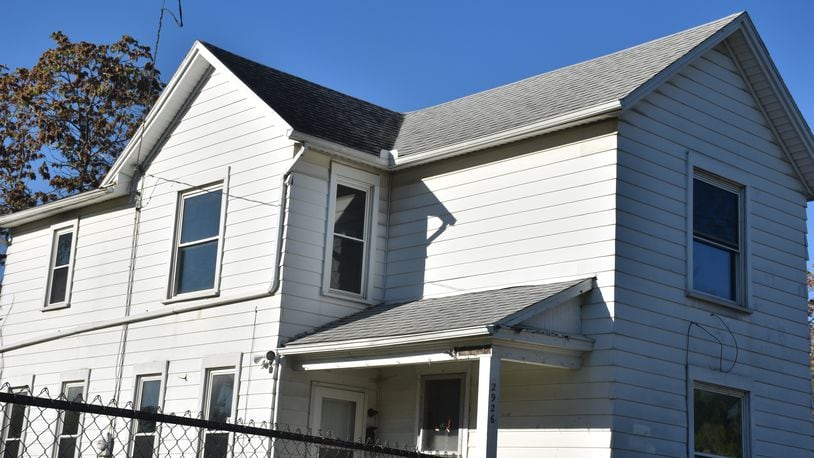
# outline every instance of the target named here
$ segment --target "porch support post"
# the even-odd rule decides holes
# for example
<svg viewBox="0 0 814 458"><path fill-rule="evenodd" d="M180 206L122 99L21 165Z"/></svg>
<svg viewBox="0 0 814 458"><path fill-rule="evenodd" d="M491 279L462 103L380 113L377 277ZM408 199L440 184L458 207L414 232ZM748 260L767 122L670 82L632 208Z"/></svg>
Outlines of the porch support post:
<svg viewBox="0 0 814 458"><path fill-rule="evenodd" d="M477 408L477 457L482 458L495 458L497 454L497 437L499 421L499 409L500 373L501 362L500 356L493 346L492 351L479 357Z"/></svg>

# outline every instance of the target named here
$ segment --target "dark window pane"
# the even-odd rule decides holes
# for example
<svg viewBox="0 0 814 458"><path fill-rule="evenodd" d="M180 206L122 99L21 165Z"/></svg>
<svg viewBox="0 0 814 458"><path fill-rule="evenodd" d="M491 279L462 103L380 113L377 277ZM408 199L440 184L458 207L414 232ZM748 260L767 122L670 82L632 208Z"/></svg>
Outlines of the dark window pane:
<svg viewBox="0 0 814 458"><path fill-rule="evenodd" d="M737 299L736 289L737 253L696 240L693 244L693 285L694 289L717 296L733 300Z"/></svg>
<svg viewBox="0 0 814 458"><path fill-rule="evenodd" d="M355 434L356 406L356 402L329 398L322 398L320 426L323 435L350 441L354 440Z"/></svg>
<svg viewBox="0 0 814 458"><path fill-rule="evenodd" d="M232 399L234 383L234 374L217 374L212 376L211 381L211 387L209 403L209 407L207 419L218 422L224 422L231 416L232 406Z"/></svg>
<svg viewBox="0 0 814 458"><path fill-rule="evenodd" d="M204 458L224 458L227 456L228 446L228 433L207 433L206 435L204 447Z"/></svg>
<svg viewBox="0 0 814 458"><path fill-rule="evenodd" d="M139 402L139 410L144 412L153 413L157 413L159 400L160 388L161 384L160 380L148 380L141 383L141 392ZM152 421L146 421L138 420L137 433L151 433L155 431L157 425Z"/></svg>
<svg viewBox="0 0 814 458"><path fill-rule="evenodd" d="M65 438L60 438L57 457L60 458L74 458L76 450L76 438L72 437Z"/></svg>
<svg viewBox="0 0 814 458"><path fill-rule="evenodd" d="M69 386L65 393L67 400L71 402L82 402L84 399L83 390L84 392L84 387L80 385Z"/></svg>
<svg viewBox="0 0 814 458"><path fill-rule="evenodd" d="M67 287L68 273L69 267L61 267L54 270L52 274L51 292L49 300L49 304L59 303L65 301Z"/></svg>
<svg viewBox="0 0 814 458"><path fill-rule="evenodd" d="M743 457L743 446L742 431L743 426L742 409L742 398L699 389L694 389L694 440L696 452L739 458Z"/></svg>
<svg viewBox="0 0 814 458"><path fill-rule="evenodd" d="M738 194L728 191L695 178L693 196L693 214L694 234L737 249L739 245L739 198Z"/></svg>
<svg viewBox="0 0 814 458"><path fill-rule="evenodd" d="M361 293L364 243L359 241L344 238L334 235L333 246L330 287L334 289L356 293Z"/></svg>
<svg viewBox="0 0 814 458"><path fill-rule="evenodd" d="M21 404L11 404L10 416L8 430L6 435L7 439L16 439L21 437L25 418L26 406Z"/></svg>
<svg viewBox="0 0 814 458"><path fill-rule="evenodd" d="M6 458L19 458L19 453L20 443L19 439L10 439L5 442L4 446L4 450L3 457Z"/></svg>
<svg viewBox="0 0 814 458"><path fill-rule="evenodd" d="M219 189L206 192L205 193L184 199L182 223L180 243L184 243L203 239L219 235L222 194L222 191Z"/></svg>
<svg viewBox="0 0 814 458"><path fill-rule="evenodd" d="M155 437L154 435L141 435L135 437L133 451L133 458L149 458L153 456L153 453Z"/></svg>
<svg viewBox="0 0 814 458"><path fill-rule="evenodd" d="M335 208L335 212L334 233L348 236L359 239L364 237L365 218L366 208L366 192L364 191L341 185L337 185Z"/></svg>
<svg viewBox="0 0 814 458"><path fill-rule="evenodd" d="M426 380L424 389L422 429L422 450L457 451L458 445L458 434L460 425L461 399L461 379L443 379L439 380Z"/></svg>
<svg viewBox="0 0 814 458"><path fill-rule="evenodd" d="M217 257L218 240L214 240L206 243L179 248L177 264L177 279L176 294L211 289L214 287L215 272Z"/></svg>
<svg viewBox="0 0 814 458"><path fill-rule="evenodd" d="M72 237L72 233L65 233L58 236L57 245L57 250L55 260L55 266L64 266L69 264L70 260Z"/></svg>

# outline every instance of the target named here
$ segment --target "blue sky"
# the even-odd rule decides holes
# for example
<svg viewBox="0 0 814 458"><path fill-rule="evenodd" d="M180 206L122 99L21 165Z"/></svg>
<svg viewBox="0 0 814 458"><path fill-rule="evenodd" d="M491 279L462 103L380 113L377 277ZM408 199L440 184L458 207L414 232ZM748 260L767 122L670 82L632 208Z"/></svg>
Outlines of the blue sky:
<svg viewBox="0 0 814 458"><path fill-rule="evenodd" d="M749 12L778 68L809 124L814 123L814 0L783 1L685 0L680 2L644 1L591 2L446 0L374 1L246 1L183 0L184 28L179 28L165 15L157 63L165 79L169 78L196 38L204 40L266 64L401 112L422 108L624 48L744 10ZM5 2L0 33L0 63L11 67L32 65L43 50L51 46L49 33L62 29L71 39L110 43L126 33L151 46L155 44L158 15L164 0L105 0L55 1ZM168 9L177 10L177 0L166 0ZM809 209L809 220L814 219L814 210Z"/></svg>

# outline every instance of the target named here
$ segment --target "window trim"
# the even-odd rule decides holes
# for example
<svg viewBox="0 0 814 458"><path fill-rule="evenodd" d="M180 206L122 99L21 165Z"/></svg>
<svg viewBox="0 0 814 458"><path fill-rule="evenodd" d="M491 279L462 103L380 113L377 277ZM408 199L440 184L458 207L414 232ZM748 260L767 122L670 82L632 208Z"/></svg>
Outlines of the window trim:
<svg viewBox="0 0 814 458"><path fill-rule="evenodd" d="M468 426L469 408L469 370L462 372L438 373L419 373L418 378L416 428L415 433L417 449L423 453L443 455L451 453L449 452L424 449L423 446L422 428L424 412L424 405L426 381L431 380L460 379L461 383L461 390L460 407L461 423L459 427L458 438L458 450L451 452L454 454L461 454L468 446L469 424Z"/></svg>
<svg viewBox="0 0 814 458"><path fill-rule="evenodd" d="M159 409L163 409L167 382L167 376L168 362L157 362L150 364L142 364L135 367L136 374L134 378L133 399L133 405L136 410L140 409L140 399L142 391L142 382L146 380L160 380L158 405ZM130 455L134 455L135 439L137 435L137 420L132 420L128 448ZM158 456L160 441L154 445L153 456ZM160 424L157 425L155 434L159 434Z"/></svg>
<svg viewBox="0 0 814 458"><path fill-rule="evenodd" d="M323 268L322 291L323 295L359 301L366 303L372 303L374 284L374 273L380 190L380 176L335 162L331 163L325 233L325 246ZM362 277L361 294L330 288L331 274L337 185L341 185L367 192L368 199L365 212L365 227L362 269Z"/></svg>
<svg viewBox="0 0 814 458"><path fill-rule="evenodd" d="M49 258L47 267L46 286L42 311L60 309L70 307L73 278L76 261L76 251L78 236L78 231L79 221L76 219L71 221L53 225L50 228L51 237ZM54 272L58 246L58 236L68 232L72 233L72 237L70 251L70 256L66 281L66 288L64 301L51 303L50 298L52 290L54 276Z"/></svg>
<svg viewBox="0 0 814 458"><path fill-rule="evenodd" d="M688 456L693 457L697 456L695 449L695 391L696 389L740 398L741 402L742 453L743 458L749 458L751 455L751 429L753 414L751 407L750 390L737 387L729 386L698 380L691 380L688 384L689 393L688 400ZM703 454L704 457L717 458L717 455Z"/></svg>
<svg viewBox="0 0 814 458"><path fill-rule="evenodd" d="M83 402L87 403L89 396L88 392L89 370L80 370L62 373L60 379L60 393L67 396L67 392L70 386L78 385L82 387L82 398ZM65 411L59 411L55 431L55 438L53 448L53 456L59 456L60 441L64 424L64 419ZM83 436L84 428L84 414L80 412L78 422L78 430L76 436L77 440L75 446L77 451L81 450L81 440Z"/></svg>
<svg viewBox="0 0 814 458"><path fill-rule="evenodd" d="M743 313L751 313L751 270L750 266L751 240L751 229L749 225L750 203L752 199L752 189L746 176L720 164L716 161L688 152L686 190L686 296L704 303L721 306ZM694 193L694 182L695 178L730 192L737 192L739 199L739 246L736 277L736 301L695 289L694 284L694 209L693 205Z"/></svg>
<svg viewBox="0 0 814 458"><path fill-rule="evenodd" d="M333 399L343 400L357 403L355 417L354 432L356 437L351 440L355 442L364 437L366 433L366 413L368 409L366 392L360 388L317 382L312 382L308 413L308 424L312 431L316 433L320 431L320 426L322 411L322 405L321 400L326 397ZM322 432L323 435L328 432ZM317 446L314 451L319 448Z"/></svg>
<svg viewBox="0 0 814 458"><path fill-rule="evenodd" d="M6 444L8 440L8 434L10 427L11 416L6 413L6 409L10 403L6 403L3 407L2 430L0 433L0 456L5 456L6 452ZM23 415L23 421L19 439L16 438L19 442L17 457L23 457L26 449L25 439L26 441L26 434L29 424L28 413L29 415L29 406L24 406ZM31 384L19 385L11 384L8 392L27 394L33 396L33 389Z"/></svg>
<svg viewBox="0 0 814 458"><path fill-rule="evenodd" d="M174 228L171 240L170 261L166 298L163 303L169 303L218 296L220 292L221 280L221 271L224 245L228 197L229 172L222 180L212 181L202 185L190 187L177 192L174 214ZM177 294L176 291L178 271L177 267L179 244L181 234L184 199L189 197L206 193L216 189L221 189L221 199L219 233L217 237L218 243L216 254L213 288ZM215 240L212 236L208 241ZM202 243L200 240L195 243Z"/></svg>
<svg viewBox="0 0 814 458"><path fill-rule="evenodd" d="M209 398L211 387L211 379L213 375L229 373L233 374L234 378L232 397L232 405L230 415L232 422L236 422L239 402L239 390L241 371L241 357L237 356L236 362L233 355L219 355L217 356L205 358L202 373L202 378L203 382L202 387L201 406L202 418L208 420L210 399ZM203 428L199 433L198 447L197 456L204 456L207 431ZM231 445L234 435L228 432L228 438L227 443Z"/></svg>

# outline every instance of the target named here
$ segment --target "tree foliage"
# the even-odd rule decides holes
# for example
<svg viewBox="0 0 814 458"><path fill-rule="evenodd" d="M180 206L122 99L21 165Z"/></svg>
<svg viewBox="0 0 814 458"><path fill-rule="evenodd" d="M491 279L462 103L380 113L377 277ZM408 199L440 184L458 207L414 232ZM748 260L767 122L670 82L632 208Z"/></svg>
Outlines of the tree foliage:
<svg viewBox="0 0 814 458"><path fill-rule="evenodd" d="M12 212L57 198L95 188L134 132L162 88L158 72L153 66L150 48L127 36L112 44L96 44L85 42L71 42L63 32L54 32L51 37L57 46L44 52L33 67L12 70L0 66L0 200L0 213Z"/></svg>

